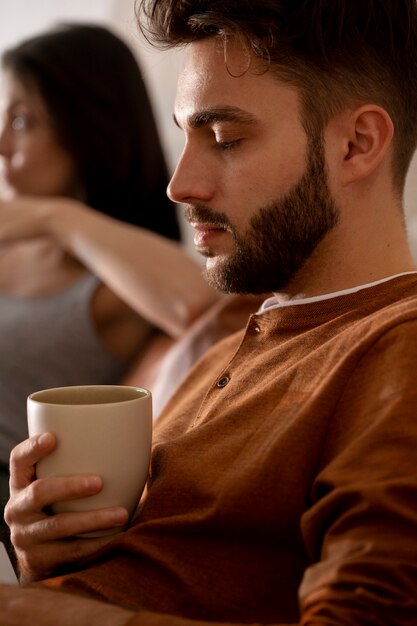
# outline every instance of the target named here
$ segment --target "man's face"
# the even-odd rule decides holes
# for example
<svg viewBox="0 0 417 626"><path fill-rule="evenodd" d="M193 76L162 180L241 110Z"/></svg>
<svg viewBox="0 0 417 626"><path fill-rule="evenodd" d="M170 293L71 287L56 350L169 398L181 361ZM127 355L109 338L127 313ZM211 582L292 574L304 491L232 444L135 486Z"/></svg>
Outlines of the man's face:
<svg viewBox="0 0 417 626"><path fill-rule="evenodd" d="M187 205L186 217L195 229L195 246L207 258L206 271L209 282L224 291L259 293L285 290L325 235L336 224L338 213L327 187L324 148L320 137L307 138L301 122L298 95L295 89L278 81L270 72L262 72L252 65L247 72L248 57L239 47L228 46L226 67L224 51L214 39L191 44L187 50L184 69L179 79L175 117L187 137L184 150L168 189L171 199Z"/></svg>

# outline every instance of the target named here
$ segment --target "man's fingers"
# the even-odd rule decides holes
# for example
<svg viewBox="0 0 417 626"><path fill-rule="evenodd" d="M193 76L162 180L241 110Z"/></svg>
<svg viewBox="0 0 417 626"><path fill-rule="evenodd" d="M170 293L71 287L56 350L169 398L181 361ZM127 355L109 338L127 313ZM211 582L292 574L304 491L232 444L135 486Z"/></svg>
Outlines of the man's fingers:
<svg viewBox="0 0 417 626"><path fill-rule="evenodd" d="M99 492L102 487L102 480L99 476L77 475L68 477L54 477L37 480L28 484L24 489L15 493L5 508L5 519L8 524L28 522L38 518L38 516L44 517L44 509L57 502L67 501L90 496ZM27 519L29 511L31 514L31 519Z"/></svg>
<svg viewBox="0 0 417 626"><path fill-rule="evenodd" d="M26 550L21 552L19 548L15 548L19 559L20 583L31 582L49 577L52 575L56 575L56 571L62 563L82 565L86 563L105 545L113 538L111 537L103 537L93 540L87 541L83 539L75 540L70 542L64 541L55 542L53 545L47 544L35 546L32 550Z"/></svg>
<svg viewBox="0 0 417 626"><path fill-rule="evenodd" d="M5 509L5 519L11 529L11 538L15 548L23 581L37 580L51 574L62 563L81 563L95 554L104 545L112 540L112 535L91 538L88 534L113 529L119 529L128 523L128 513L124 508L120 507L51 515L46 512L50 506L56 503L86 498L99 492L104 484L99 476L82 474L73 476L53 477L35 480L35 464L54 450L57 441L51 433L41 435L32 437L15 447L11 456L11 495Z"/></svg>
<svg viewBox="0 0 417 626"><path fill-rule="evenodd" d="M25 526L24 531L21 535L17 526L13 538L14 544L19 547L25 547L33 542L33 538L36 537L36 543L45 545L49 542L54 542L58 540L71 538L71 544L76 543L93 544L97 539L81 540L72 540L73 536L112 528L124 526L128 520L128 513L125 508L117 507L106 509L102 509L94 511L72 513L61 513L56 515L46 516L32 523L29 529Z"/></svg>
<svg viewBox="0 0 417 626"><path fill-rule="evenodd" d="M17 445L12 451L10 457L10 487L11 491L15 490L22 489L32 482L35 473L34 468L37 462L43 458L55 448L56 444L55 436L51 433L43 433L34 436Z"/></svg>
<svg viewBox="0 0 417 626"><path fill-rule="evenodd" d="M21 575L21 582L28 582L48 577L63 563L75 563L79 566L83 565L105 545L114 538L114 534L95 538L79 538L70 536L123 526L128 522L128 514L126 510L121 508L114 508L82 513L69 513L46 517L25 527L14 526L13 531L13 543L19 559L19 567Z"/></svg>

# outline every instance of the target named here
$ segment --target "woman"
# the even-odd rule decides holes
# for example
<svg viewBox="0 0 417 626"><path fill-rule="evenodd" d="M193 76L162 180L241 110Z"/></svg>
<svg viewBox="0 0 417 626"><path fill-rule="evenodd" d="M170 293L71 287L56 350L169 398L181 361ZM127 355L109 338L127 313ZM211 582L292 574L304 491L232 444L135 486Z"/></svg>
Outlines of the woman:
<svg viewBox="0 0 417 626"><path fill-rule="evenodd" d="M26 436L26 395L38 389L63 385L116 382L138 349L147 342L155 326L176 337L217 297L206 284L199 268L179 245L180 233L174 208L166 198L167 172L148 96L136 61L126 45L103 27L88 25L68 25L28 40L3 54L2 127L0 146L4 175L12 200L0 203L0 338L2 350L0 377L0 476L3 505L8 497L8 459L11 448Z"/></svg>

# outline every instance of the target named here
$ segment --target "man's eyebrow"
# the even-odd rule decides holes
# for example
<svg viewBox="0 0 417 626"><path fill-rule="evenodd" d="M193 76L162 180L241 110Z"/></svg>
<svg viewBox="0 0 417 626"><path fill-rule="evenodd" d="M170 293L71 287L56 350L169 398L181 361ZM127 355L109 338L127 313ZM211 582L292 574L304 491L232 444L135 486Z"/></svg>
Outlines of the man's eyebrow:
<svg viewBox="0 0 417 626"><path fill-rule="evenodd" d="M256 121L256 117L250 113L237 107L227 106L222 107L216 107L204 109L196 112L189 116L186 121L188 126L193 129L197 129L207 125L219 122L229 122L245 124L254 124ZM180 127L177 117L174 114L173 118L176 125Z"/></svg>

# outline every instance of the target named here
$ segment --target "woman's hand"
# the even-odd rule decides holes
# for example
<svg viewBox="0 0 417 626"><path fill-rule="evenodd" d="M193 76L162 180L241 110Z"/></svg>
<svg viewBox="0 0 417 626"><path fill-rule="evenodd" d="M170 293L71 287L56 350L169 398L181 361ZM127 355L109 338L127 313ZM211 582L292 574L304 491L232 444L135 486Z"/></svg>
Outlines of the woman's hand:
<svg viewBox="0 0 417 626"><path fill-rule="evenodd" d="M73 513L47 514L44 510L54 503L94 495L102 489L101 479L97 476L78 475L69 477L58 477L37 480L35 476L35 466L38 461L52 452L56 444L54 436L48 432L26 440L13 449L10 460L10 498L5 510L5 519L11 530L11 539L15 549L19 566L21 582L30 582L51 576L61 565L86 562L113 537L87 538L70 538L77 534L126 525L129 515L125 509L118 507L88 512Z"/></svg>
<svg viewBox="0 0 417 626"><path fill-rule="evenodd" d="M54 208L53 200L46 198L38 198L28 197L5 201L0 201L0 244L7 244L26 239L41 237L49 235L49 217Z"/></svg>

